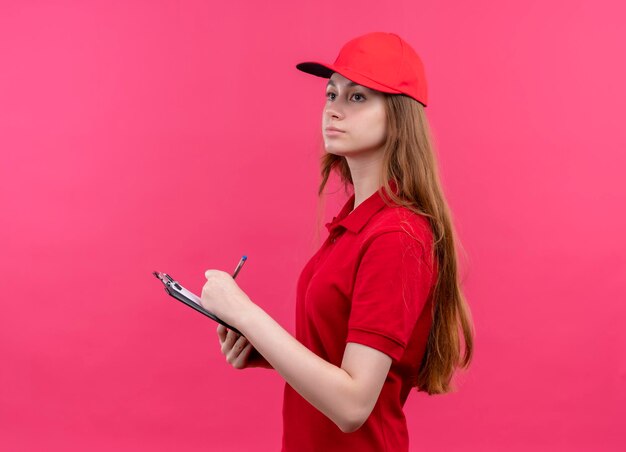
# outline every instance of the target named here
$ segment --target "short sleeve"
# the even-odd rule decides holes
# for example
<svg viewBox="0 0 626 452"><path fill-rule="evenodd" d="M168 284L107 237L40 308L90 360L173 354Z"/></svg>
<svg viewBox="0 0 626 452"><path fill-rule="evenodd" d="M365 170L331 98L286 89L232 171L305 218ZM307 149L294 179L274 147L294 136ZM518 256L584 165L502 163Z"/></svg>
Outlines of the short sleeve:
<svg viewBox="0 0 626 452"><path fill-rule="evenodd" d="M351 306L346 343L355 342L372 347L390 356L395 362L400 360L430 293L432 272L431 268L427 263L423 245L404 231L383 232L374 237L365 248L357 270Z"/></svg>

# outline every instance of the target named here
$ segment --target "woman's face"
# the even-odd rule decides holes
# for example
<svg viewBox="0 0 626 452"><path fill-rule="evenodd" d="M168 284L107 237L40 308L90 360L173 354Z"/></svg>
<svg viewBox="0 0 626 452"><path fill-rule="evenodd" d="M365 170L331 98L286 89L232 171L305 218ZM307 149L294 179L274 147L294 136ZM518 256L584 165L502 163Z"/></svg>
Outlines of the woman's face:
<svg viewBox="0 0 626 452"><path fill-rule="evenodd" d="M347 156L380 150L386 138L386 116L383 93L357 84L335 72L331 77L326 88L326 101L323 112L322 125L322 130L326 151L333 154ZM325 129L328 127L334 127L344 132L332 132Z"/></svg>

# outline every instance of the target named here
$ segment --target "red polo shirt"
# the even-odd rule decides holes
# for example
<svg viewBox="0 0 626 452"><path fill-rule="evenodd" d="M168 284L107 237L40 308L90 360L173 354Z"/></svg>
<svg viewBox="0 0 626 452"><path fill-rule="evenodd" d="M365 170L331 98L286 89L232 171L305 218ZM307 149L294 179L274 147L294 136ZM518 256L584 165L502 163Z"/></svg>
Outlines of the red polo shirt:
<svg viewBox="0 0 626 452"><path fill-rule="evenodd" d="M328 418L302 397L287 382L284 387L282 452L377 451L408 451L409 439L403 407L417 375L431 325L431 292L436 280L437 270L432 254L433 235L427 218L397 205L387 206L378 191L353 209L355 196L351 196L337 216L327 225L329 236L303 269L297 283L296 316L296 338L319 356L340 368L346 344L353 341L384 352L392 358L392 364L374 409L364 424L356 432L344 433ZM396 185L392 183L392 189L397 193Z"/></svg>

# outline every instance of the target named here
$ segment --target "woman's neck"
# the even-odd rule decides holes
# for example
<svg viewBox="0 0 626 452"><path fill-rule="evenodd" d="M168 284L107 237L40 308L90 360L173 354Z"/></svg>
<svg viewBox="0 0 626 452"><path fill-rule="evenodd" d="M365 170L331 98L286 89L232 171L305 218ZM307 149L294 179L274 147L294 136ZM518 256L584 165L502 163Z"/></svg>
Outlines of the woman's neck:
<svg viewBox="0 0 626 452"><path fill-rule="evenodd" d="M376 192L380 187L380 178L382 163L382 152L378 152L366 157L346 157L347 162L350 169L354 190L355 197L353 210L357 208L360 204Z"/></svg>

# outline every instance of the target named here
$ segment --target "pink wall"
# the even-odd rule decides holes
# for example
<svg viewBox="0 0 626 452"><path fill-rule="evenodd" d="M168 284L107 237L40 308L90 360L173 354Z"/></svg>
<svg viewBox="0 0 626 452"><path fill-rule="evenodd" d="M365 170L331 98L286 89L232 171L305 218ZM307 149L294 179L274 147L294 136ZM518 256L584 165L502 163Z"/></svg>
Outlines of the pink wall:
<svg viewBox="0 0 626 452"><path fill-rule="evenodd" d="M474 2L326 2L262 2L44 1L1 2L0 11L0 270L4 278L0 324L0 450L247 450L276 451L280 445L283 379L267 369L233 370L220 353L214 323L168 297L150 271L165 271L199 292L207 268L232 271L242 253L250 258L237 280L250 297L293 334L295 286L300 270L315 249L317 158L324 81L295 70L296 62L318 58L331 62L346 39L373 30L394 31L413 44L424 59L430 84L429 116L437 139L442 179L467 256L462 262L464 285L477 324L476 355L470 372L462 376L459 393L435 397L412 394L406 406L413 451L617 451L626 448L623 426L626 415L626 217L625 36L621 1L491 2ZM340 192L329 198L324 218L330 218L345 200Z"/></svg>

